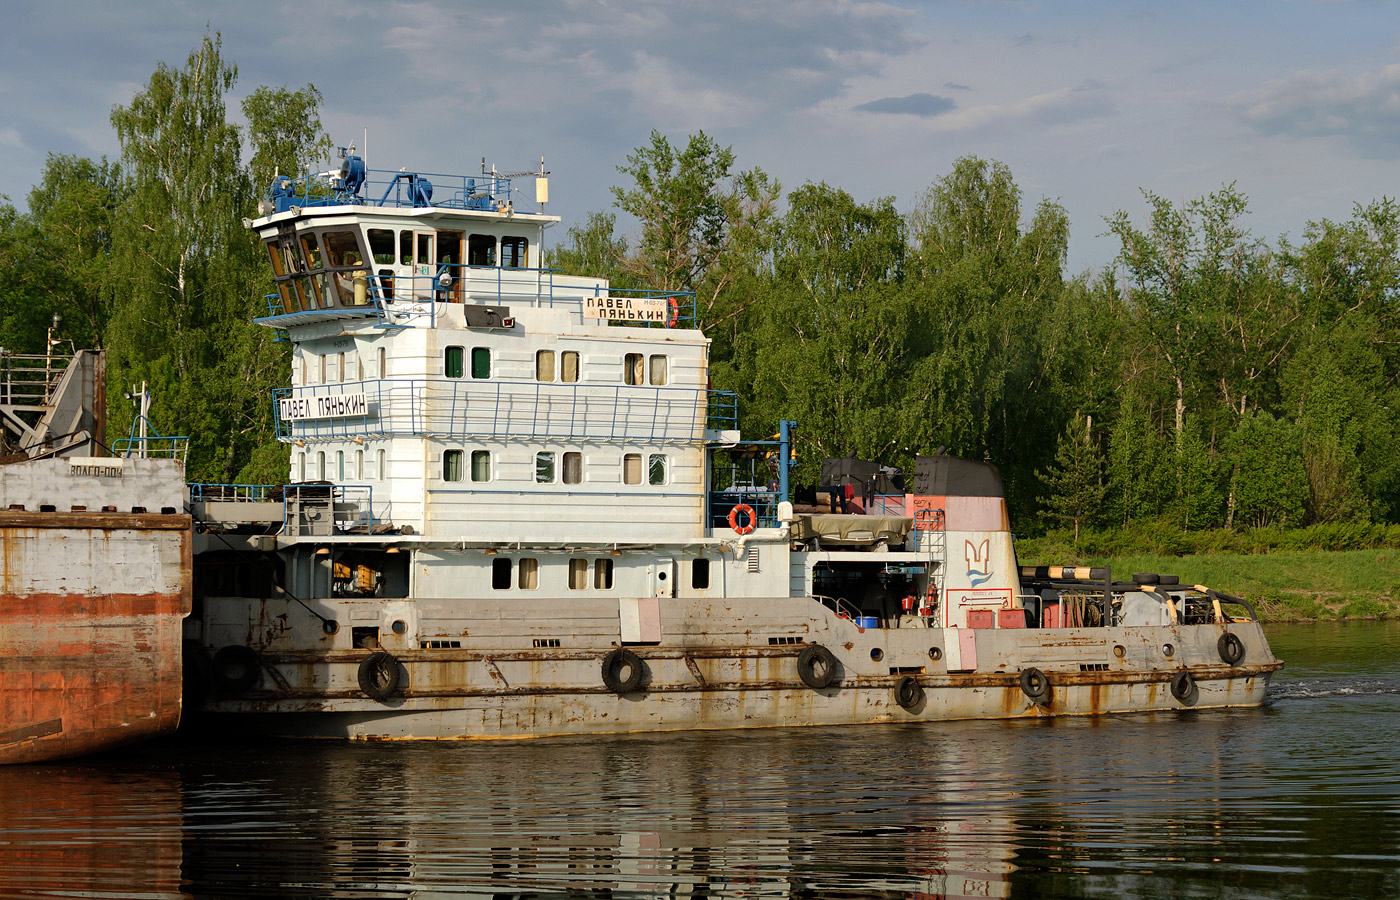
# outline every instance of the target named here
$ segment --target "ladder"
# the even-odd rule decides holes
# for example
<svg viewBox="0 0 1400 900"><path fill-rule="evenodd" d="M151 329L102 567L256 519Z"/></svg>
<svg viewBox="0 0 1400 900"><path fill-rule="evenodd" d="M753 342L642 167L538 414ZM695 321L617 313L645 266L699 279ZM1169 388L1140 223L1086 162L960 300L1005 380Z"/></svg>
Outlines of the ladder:
<svg viewBox="0 0 1400 900"><path fill-rule="evenodd" d="M946 602L945 589L945 580L947 560L946 541L946 521L944 509L918 509L915 516L915 527L919 534L919 547L925 552L929 587L936 592L937 603L933 605L933 618L942 619L940 611Z"/></svg>

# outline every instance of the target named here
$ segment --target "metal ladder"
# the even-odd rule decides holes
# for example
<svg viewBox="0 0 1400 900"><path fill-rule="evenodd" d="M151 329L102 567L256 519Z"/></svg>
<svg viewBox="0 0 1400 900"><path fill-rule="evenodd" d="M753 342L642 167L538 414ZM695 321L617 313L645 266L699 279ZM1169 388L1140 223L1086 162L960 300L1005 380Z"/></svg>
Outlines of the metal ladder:
<svg viewBox="0 0 1400 900"><path fill-rule="evenodd" d="M916 530L920 532L920 548L926 550L928 579L929 585L937 590L937 605L935 609L935 618L940 618L938 612L946 602L945 589L945 580L947 560L946 543L946 521L944 509L921 509L916 511L915 520Z"/></svg>

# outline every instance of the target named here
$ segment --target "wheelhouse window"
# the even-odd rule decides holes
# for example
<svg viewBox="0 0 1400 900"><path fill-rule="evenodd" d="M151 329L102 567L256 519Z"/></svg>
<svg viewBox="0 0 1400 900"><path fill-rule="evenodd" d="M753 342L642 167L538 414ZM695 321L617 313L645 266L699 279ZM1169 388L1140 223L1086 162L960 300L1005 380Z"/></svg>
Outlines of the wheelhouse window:
<svg viewBox="0 0 1400 900"><path fill-rule="evenodd" d="M370 251L373 262L377 265L392 265L395 260L395 239L394 232L389 229L368 229L367 233Z"/></svg>
<svg viewBox="0 0 1400 900"><path fill-rule="evenodd" d="M518 587L523 590L534 590L538 588L538 573L539 563L537 558L521 558L518 564Z"/></svg>
<svg viewBox="0 0 1400 900"><path fill-rule="evenodd" d="M579 381L579 353L575 351L565 351L560 354L560 381L567 383L574 383Z"/></svg>
<svg viewBox="0 0 1400 900"><path fill-rule="evenodd" d="M568 585L571 590L585 590L588 586L589 568L588 560L583 558L571 558L569 562Z"/></svg>
<svg viewBox="0 0 1400 900"><path fill-rule="evenodd" d="M666 356L662 355L651 355L649 362L649 381L652 386L663 386L667 384L668 380L668 360Z"/></svg>
<svg viewBox="0 0 1400 900"><path fill-rule="evenodd" d="M540 382L553 382L555 378L555 352L550 350L538 350L536 356L536 379Z"/></svg>
<svg viewBox="0 0 1400 900"><path fill-rule="evenodd" d="M476 379L489 379L491 375L491 356L490 349L485 347L476 347L472 349L471 360L471 378Z"/></svg>
<svg viewBox="0 0 1400 900"><path fill-rule="evenodd" d="M665 485L667 482L667 457L663 454L653 454L649 456L648 473L648 480L650 485Z"/></svg>
<svg viewBox="0 0 1400 900"><path fill-rule="evenodd" d="M544 483L551 484L555 482L556 474L555 453L551 451L541 451L536 453L535 462L536 475L535 479L537 483Z"/></svg>
<svg viewBox="0 0 1400 900"><path fill-rule="evenodd" d="M492 562L492 588L498 590L506 590L510 588L512 583L512 559L497 556Z"/></svg>
<svg viewBox="0 0 1400 900"><path fill-rule="evenodd" d="M645 383L645 358L643 354L635 353L627 353L624 358L624 383L628 385L641 385Z"/></svg>
<svg viewBox="0 0 1400 900"><path fill-rule="evenodd" d="M613 560L609 558L599 558L594 561L594 588L600 590L611 590L613 586Z"/></svg>
<svg viewBox="0 0 1400 900"><path fill-rule="evenodd" d="M464 377L464 348L460 346L448 346L444 352L444 377L457 379Z"/></svg>
<svg viewBox="0 0 1400 900"><path fill-rule="evenodd" d="M489 451L483 450L472 451L471 458L471 481L479 483L491 481L491 456Z"/></svg>
<svg viewBox="0 0 1400 900"><path fill-rule="evenodd" d="M449 482L460 482L462 478L462 466L463 450L446 450L443 455L443 480Z"/></svg>
<svg viewBox="0 0 1400 900"><path fill-rule="evenodd" d="M501 239L501 267L506 268L524 268L526 264L528 239L521 237L506 237Z"/></svg>
<svg viewBox="0 0 1400 900"><path fill-rule="evenodd" d="M579 484L582 480L582 452L566 452L563 456L563 484Z"/></svg>
<svg viewBox="0 0 1400 900"><path fill-rule="evenodd" d="M403 266L409 266L413 264L413 233L407 229L399 232L399 264Z"/></svg>
<svg viewBox="0 0 1400 900"><path fill-rule="evenodd" d="M623 476L624 484L633 485L639 485L642 481L642 459L641 454L635 453L624 454L623 461Z"/></svg>
<svg viewBox="0 0 1400 900"><path fill-rule="evenodd" d="M468 239L468 265L475 267L490 267L495 265L496 247L496 239L494 235L471 234Z"/></svg>

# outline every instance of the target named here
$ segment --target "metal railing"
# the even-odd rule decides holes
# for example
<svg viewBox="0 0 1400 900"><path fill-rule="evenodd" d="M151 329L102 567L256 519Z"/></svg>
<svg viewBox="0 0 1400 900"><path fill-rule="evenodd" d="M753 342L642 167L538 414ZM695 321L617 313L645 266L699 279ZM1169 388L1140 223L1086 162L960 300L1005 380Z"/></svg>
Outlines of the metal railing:
<svg viewBox="0 0 1400 900"><path fill-rule="evenodd" d="M60 380L66 371L73 354L18 354L0 349L0 405L22 407L42 407L49 403Z"/></svg>
<svg viewBox="0 0 1400 900"><path fill-rule="evenodd" d="M374 533L376 526L388 520L387 510L380 516L375 516L373 490L371 485L343 485L323 482L271 485L196 483L188 484L191 505L201 505L204 524L245 524L253 519L238 512L237 507L258 504L280 504L281 531L288 535L329 535L339 533ZM219 508L221 504L231 504L232 514Z"/></svg>

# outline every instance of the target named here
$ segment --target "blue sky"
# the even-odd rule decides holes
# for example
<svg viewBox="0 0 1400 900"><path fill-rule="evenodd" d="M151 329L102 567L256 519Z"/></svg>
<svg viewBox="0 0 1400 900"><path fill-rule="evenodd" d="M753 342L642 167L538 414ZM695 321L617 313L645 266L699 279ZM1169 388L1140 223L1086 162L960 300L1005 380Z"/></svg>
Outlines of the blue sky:
<svg viewBox="0 0 1400 900"><path fill-rule="evenodd" d="M367 141L371 167L457 173L478 171L482 156L502 170L551 169L550 211L575 224L590 210L609 208L618 165L657 128L679 141L701 128L735 151L740 167L760 166L789 188L822 179L864 200L889 195L907 212L960 155L975 154L1007 163L1023 191L1025 216L1045 196L1063 202L1072 218L1071 271L1103 267L1116 253L1103 219L1121 208L1142 221L1144 187L1180 203L1234 182L1250 199L1249 225L1259 237L1299 236L1309 219L1346 219L1354 204L1397 193L1400 151L1400 5L1387 2L939 2L527 2L197 2L83 3L55 0L9 7L0 46L0 191L22 207L48 152L118 156L108 113L143 87L158 61L180 66L208 26L222 33L225 56L239 66L237 98L261 84L316 85L324 95L323 119L336 142Z"/></svg>

